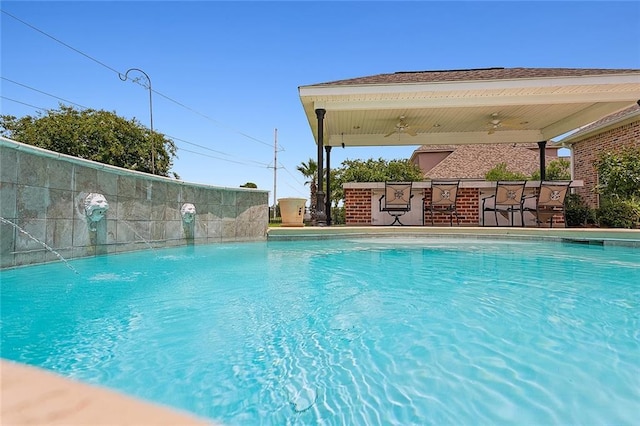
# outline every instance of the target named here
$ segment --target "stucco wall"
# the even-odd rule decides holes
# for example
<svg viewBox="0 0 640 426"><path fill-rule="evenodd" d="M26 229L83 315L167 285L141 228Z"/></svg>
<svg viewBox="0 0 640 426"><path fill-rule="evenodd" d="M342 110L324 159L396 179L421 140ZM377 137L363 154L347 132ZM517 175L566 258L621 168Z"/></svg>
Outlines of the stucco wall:
<svg viewBox="0 0 640 426"><path fill-rule="evenodd" d="M614 152L626 147L640 147L640 120L638 120L592 136L573 144L574 172L575 178L583 180L585 186L576 189L576 193L582 196L585 201L589 206L594 208L598 207L598 196L594 190L598 182L597 172L594 164L601 154L605 152Z"/></svg>
<svg viewBox="0 0 640 426"><path fill-rule="evenodd" d="M171 246L265 239L268 225L268 191L240 188L227 188L188 183L127 170L60 154L0 138L0 216L16 225L67 259L103 254ZM0 222L0 268L58 260L56 255L12 226ZM109 206L106 216L96 224L95 231L91 231L84 211L84 200L90 192L104 194ZM197 212L195 219L191 224L183 223L180 210L184 203L193 203Z"/></svg>

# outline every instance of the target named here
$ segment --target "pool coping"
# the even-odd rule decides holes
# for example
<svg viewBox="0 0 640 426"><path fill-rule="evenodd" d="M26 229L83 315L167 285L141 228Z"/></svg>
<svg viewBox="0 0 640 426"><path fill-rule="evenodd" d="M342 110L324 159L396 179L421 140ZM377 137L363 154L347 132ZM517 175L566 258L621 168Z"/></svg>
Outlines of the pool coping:
<svg viewBox="0 0 640 426"><path fill-rule="evenodd" d="M386 238L403 237L418 238L433 237L444 238L449 237L507 239L542 240L550 241L632 247L640 248L640 230L620 229L585 228L532 228L510 227L433 227L411 226L342 226L318 227L279 227L269 228L267 232L267 241L309 240L347 238Z"/></svg>
<svg viewBox="0 0 640 426"><path fill-rule="evenodd" d="M112 390L76 381L37 367L29 366L0 358L1 388L2 395L0 417L2 424L11 425L169 425L213 425L212 421L199 418L192 414L138 399Z"/></svg>

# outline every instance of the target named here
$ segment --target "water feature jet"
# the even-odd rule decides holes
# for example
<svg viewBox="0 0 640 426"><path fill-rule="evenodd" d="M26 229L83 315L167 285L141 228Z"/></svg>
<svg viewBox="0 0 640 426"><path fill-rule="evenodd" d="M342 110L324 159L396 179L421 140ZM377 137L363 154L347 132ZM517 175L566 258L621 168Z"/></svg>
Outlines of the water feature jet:
<svg viewBox="0 0 640 426"><path fill-rule="evenodd" d="M193 222L195 218L196 213L196 209L194 205L195 204L188 203L184 203L182 206L180 211L181 213L182 220L184 224L189 224Z"/></svg>
<svg viewBox="0 0 640 426"><path fill-rule="evenodd" d="M109 205L104 195L97 193L89 193L84 201L84 206L85 214L87 218L90 231L97 231L97 222L103 219L109 209Z"/></svg>
<svg viewBox="0 0 640 426"><path fill-rule="evenodd" d="M59 253L52 248L44 242L36 238L28 232L16 224L0 216L0 223L12 226L19 232L24 235L28 238L44 247L48 251L53 254L77 275L79 275L78 271L70 265L66 259Z"/></svg>
<svg viewBox="0 0 640 426"><path fill-rule="evenodd" d="M187 244L193 244L195 235L195 223L196 209L194 204L190 203L184 203L181 207L180 212L182 219L183 228L187 242Z"/></svg>

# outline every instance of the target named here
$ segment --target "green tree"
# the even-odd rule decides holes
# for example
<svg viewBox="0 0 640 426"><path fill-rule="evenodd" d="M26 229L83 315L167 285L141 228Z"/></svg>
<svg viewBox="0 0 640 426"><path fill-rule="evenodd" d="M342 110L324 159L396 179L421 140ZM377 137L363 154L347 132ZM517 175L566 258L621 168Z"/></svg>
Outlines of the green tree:
<svg viewBox="0 0 640 426"><path fill-rule="evenodd" d="M245 188L251 188L256 189L258 188L256 184L252 182L248 182L240 186L240 187Z"/></svg>
<svg viewBox="0 0 640 426"><path fill-rule="evenodd" d="M640 197L640 147L629 147L617 152L607 152L602 154L598 159L595 164L598 174L599 184L596 190L605 197L615 197L623 199L628 199L634 197Z"/></svg>
<svg viewBox="0 0 640 426"><path fill-rule="evenodd" d="M498 164L484 175L487 181L511 181L526 180L527 176L521 173L508 170L507 166L508 165L504 162Z"/></svg>
<svg viewBox="0 0 640 426"><path fill-rule="evenodd" d="M595 190L600 194L600 206L596 212L599 225L620 228L636 228L640 226L640 147L628 147L616 152L607 152L602 154L595 163L598 174L599 183Z"/></svg>
<svg viewBox="0 0 640 426"><path fill-rule="evenodd" d="M173 141L156 132L152 132L134 119L128 120L118 116L114 113L101 110L88 109L80 111L70 106L60 105L58 110L48 110L35 116L18 117L7 115L0 116L0 134L16 141L61 153L106 164L133 170L167 176L176 155L177 149Z"/></svg>
<svg viewBox="0 0 640 426"><path fill-rule="evenodd" d="M311 158L309 158L308 162L302 162L298 167L297 165L297 169L307 180L303 183L310 186L310 211L312 218L315 216L317 201L317 176L318 166L316 161Z"/></svg>
<svg viewBox="0 0 640 426"><path fill-rule="evenodd" d="M563 158L558 158L549 162L545 168L546 180L550 181L571 180L570 161ZM532 180L540 180L540 171L536 170L531 177Z"/></svg>
<svg viewBox="0 0 640 426"><path fill-rule="evenodd" d="M332 200L336 203L344 200L344 193L342 185L349 182L374 182L397 181L421 181L424 179L422 171L416 164L404 159L387 160L380 158L378 159L369 159L365 161L359 160L346 160L342 162L342 167L335 170L335 176L332 180L331 185Z"/></svg>

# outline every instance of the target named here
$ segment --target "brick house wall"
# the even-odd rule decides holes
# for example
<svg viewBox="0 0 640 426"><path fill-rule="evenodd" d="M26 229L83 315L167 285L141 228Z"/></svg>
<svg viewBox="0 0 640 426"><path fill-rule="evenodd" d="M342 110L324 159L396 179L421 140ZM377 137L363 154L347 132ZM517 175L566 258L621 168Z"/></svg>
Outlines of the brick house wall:
<svg viewBox="0 0 640 426"><path fill-rule="evenodd" d="M575 179L580 179L584 181L584 186L580 188L576 188L576 193L580 195L590 207L595 208L599 206L598 196L594 190L598 182L597 172L594 163L603 152L615 152L627 147L640 147L640 120L637 120L589 137L573 144L574 172Z"/></svg>

